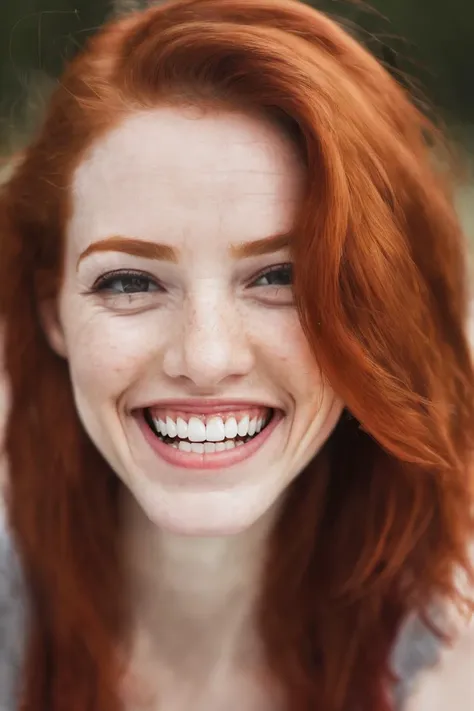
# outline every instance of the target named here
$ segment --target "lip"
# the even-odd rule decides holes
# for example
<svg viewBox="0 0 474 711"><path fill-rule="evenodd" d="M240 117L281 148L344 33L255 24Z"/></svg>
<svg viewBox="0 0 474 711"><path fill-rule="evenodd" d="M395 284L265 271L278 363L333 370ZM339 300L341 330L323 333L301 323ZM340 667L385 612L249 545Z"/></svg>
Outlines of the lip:
<svg viewBox="0 0 474 711"><path fill-rule="evenodd" d="M151 401L140 407L140 410L153 408L160 409L166 409L206 415L211 414L215 414L238 410L261 408L266 408L274 410L276 412L282 409L277 406L262 402L234 399L236 400L196 399L170 399L164 400Z"/></svg>
<svg viewBox="0 0 474 711"><path fill-rule="evenodd" d="M281 411L275 410L270 423L255 437L247 443L227 451L202 454L183 452L163 443L152 431L146 421L142 410L136 419L147 441L158 456L169 464L183 469L206 470L224 469L238 464L253 456L267 441L284 417ZM172 401L174 406L177 401ZM235 404L231 407L235 409Z"/></svg>

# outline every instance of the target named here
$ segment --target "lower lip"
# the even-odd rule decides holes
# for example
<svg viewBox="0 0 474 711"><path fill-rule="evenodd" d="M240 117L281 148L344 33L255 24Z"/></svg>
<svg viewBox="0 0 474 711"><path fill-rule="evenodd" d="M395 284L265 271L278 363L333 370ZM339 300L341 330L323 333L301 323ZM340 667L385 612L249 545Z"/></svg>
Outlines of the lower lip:
<svg viewBox="0 0 474 711"><path fill-rule="evenodd" d="M222 452L208 453L190 453L182 451L164 443L161 439L152 432L142 413L139 417L139 423L145 437L152 448L162 459L174 466L182 468L208 470L220 469L233 466L242 462L255 454L268 439L283 418L281 413L274 411L270 423L256 436L247 443Z"/></svg>

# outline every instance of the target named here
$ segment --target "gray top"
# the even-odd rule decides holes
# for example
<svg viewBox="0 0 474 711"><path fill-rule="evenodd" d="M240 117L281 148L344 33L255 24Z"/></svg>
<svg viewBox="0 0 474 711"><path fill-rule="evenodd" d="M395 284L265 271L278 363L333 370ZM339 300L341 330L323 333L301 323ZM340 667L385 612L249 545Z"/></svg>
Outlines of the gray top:
<svg viewBox="0 0 474 711"><path fill-rule="evenodd" d="M4 524L2 509L0 504L0 711L16 711L15 697L16 693L15 687L19 676L24 635L24 605L20 569ZM439 643L417 618L408 621L403 629L393 655L393 670L402 680L394 690L397 711L402 711L413 684L419 672L437 662L440 650Z"/></svg>
<svg viewBox="0 0 474 711"><path fill-rule="evenodd" d="M15 686L21 661L24 621L24 610L20 570L2 521L2 507L0 502L0 711L16 711L15 702Z"/></svg>

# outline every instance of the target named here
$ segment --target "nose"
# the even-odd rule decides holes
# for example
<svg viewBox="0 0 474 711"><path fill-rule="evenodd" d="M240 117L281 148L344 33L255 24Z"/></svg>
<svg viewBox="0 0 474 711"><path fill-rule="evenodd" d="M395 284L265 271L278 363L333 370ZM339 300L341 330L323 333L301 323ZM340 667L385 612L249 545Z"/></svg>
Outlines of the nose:
<svg viewBox="0 0 474 711"><path fill-rule="evenodd" d="M201 391L212 391L224 381L244 376L252 370L254 363L253 351L242 320L235 307L217 295L213 298L204 296L191 298L184 307L173 331L173 336L164 354L163 368L166 375L172 378L184 378Z"/></svg>

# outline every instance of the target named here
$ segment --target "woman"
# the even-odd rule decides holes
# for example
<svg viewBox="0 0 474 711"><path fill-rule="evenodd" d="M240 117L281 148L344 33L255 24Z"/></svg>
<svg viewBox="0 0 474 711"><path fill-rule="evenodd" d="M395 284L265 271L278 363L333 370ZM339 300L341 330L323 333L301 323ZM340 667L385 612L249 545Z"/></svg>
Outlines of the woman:
<svg viewBox="0 0 474 711"><path fill-rule="evenodd" d="M329 19L305 6L284 0L180 0L110 24L69 68L53 98L44 126L2 193L2 255L0 289L11 403L5 442L9 466L8 517L25 584L28 613L18 707L25 711L143 709L390 711L400 697L402 662L392 655L403 623L430 623L441 638L447 609L468 603L455 583L459 573L471 573L467 550L472 530L469 469L473 439L473 372L465 333L466 287L462 237L439 166L435 131L381 66Z"/></svg>

